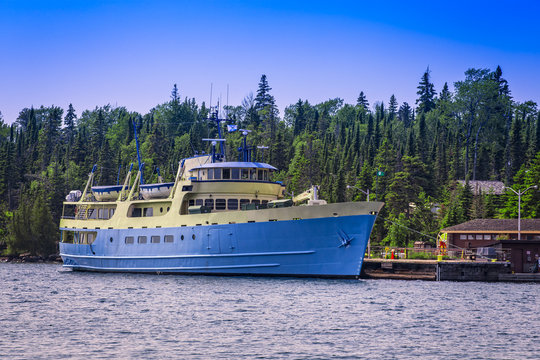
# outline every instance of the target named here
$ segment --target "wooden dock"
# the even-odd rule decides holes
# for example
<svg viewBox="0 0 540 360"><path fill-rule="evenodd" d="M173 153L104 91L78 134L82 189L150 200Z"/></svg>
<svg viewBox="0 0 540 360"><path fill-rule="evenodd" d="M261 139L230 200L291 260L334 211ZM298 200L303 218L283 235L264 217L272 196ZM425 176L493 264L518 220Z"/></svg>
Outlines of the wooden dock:
<svg viewBox="0 0 540 360"><path fill-rule="evenodd" d="M430 260L388 259L365 259L360 277L366 279L389 279L412 280L447 281L485 281L489 282L504 281L537 281L535 280L525 280L530 278L535 279L537 277L518 276L512 277L511 270L509 262L499 262L456 260L446 260L442 261ZM523 274L526 275L537 275L535 274ZM540 273L537 278L540 280Z"/></svg>

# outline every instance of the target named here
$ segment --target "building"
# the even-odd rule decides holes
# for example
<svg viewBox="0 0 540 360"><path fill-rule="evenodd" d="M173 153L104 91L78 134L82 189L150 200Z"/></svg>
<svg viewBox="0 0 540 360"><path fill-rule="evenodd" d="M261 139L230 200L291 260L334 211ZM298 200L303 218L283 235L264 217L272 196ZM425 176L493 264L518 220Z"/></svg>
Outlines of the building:
<svg viewBox="0 0 540 360"><path fill-rule="evenodd" d="M449 249L457 249L475 250L482 247L494 247L500 250L506 251L512 264L514 272L529 272L531 268L535 264L537 255L540 255L540 219L521 219L521 223L520 240L518 240L518 219L476 219L467 222L446 228L441 230L441 233L446 234Z"/></svg>
<svg viewBox="0 0 540 360"><path fill-rule="evenodd" d="M504 189L505 187L503 182L499 181L474 180L473 180L468 181L474 195L489 194L500 195L504 193ZM458 180L458 182L461 186L465 186L466 182L465 180Z"/></svg>

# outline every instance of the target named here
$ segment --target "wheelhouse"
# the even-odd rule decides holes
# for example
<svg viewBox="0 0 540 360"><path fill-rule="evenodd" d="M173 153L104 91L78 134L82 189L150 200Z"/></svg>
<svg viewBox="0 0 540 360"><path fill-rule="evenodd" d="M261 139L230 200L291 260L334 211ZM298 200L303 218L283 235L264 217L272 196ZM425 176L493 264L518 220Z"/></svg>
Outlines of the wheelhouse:
<svg viewBox="0 0 540 360"><path fill-rule="evenodd" d="M271 177L276 168L268 164L253 162L227 162L223 163L211 163L190 169L190 177L192 181L230 181L253 182L270 182Z"/></svg>

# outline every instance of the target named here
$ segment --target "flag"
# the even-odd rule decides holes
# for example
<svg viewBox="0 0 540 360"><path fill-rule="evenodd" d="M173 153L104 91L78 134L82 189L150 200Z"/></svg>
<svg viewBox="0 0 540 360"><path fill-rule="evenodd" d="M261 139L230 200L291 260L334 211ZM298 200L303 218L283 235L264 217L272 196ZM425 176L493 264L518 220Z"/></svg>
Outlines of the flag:
<svg viewBox="0 0 540 360"><path fill-rule="evenodd" d="M233 132L238 130L237 125L227 125L227 128L228 132Z"/></svg>

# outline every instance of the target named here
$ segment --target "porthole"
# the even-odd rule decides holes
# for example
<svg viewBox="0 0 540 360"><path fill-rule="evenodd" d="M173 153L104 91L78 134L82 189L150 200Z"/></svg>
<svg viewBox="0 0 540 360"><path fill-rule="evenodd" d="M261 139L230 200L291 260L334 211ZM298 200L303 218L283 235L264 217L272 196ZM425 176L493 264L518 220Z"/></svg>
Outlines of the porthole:
<svg viewBox="0 0 540 360"><path fill-rule="evenodd" d="M111 236L110 238L110 242L112 243L113 242L113 238Z"/></svg>
<svg viewBox="0 0 540 360"><path fill-rule="evenodd" d="M162 213L163 212L163 208L161 206L160 208L160 212Z"/></svg>
<svg viewBox="0 0 540 360"><path fill-rule="evenodd" d="M170 207L167 207L167 213L170 209Z"/></svg>
<svg viewBox="0 0 540 360"><path fill-rule="evenodd" d="M184 240L184 235L181 235L181 240Z"/></svg>
<svg viewBox="0 0 540 360"><path fill-rule="evenodd" d="M195 240L196 237L194 233L192 236L193 241L194 240Z"/></svg>

